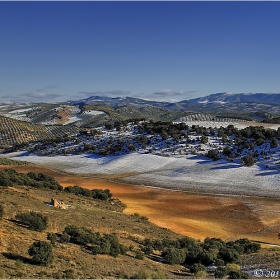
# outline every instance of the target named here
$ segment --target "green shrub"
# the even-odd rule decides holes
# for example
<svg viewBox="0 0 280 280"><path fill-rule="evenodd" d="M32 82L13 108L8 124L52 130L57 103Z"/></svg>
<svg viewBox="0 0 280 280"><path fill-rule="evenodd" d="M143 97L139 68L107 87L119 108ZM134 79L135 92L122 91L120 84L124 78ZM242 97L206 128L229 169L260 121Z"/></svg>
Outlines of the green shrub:
<svg viewBox="0 0 280 280"><path fill-rule="evenodd" d="M240 254L247 254L254 253L258 252L261 248L260 244L253 242L246 238L242 238L244 239L239 239L233 242L228 242L227 244L228 248L229 246L233 248Z"/></svg>
<svg viewBox="0 0 280 280"><path fill-rule="evenodd" d="M206 267L203 265L199 263L196 263L190 267L190 269L191 273L196 274L201 271L206 272Z"/></svg>
<svg viewBox="0 0 280 280"><path fill-rule="evenodd" d="M0 165L15 165L19 166L20 165L28 165L29 163L25 161L18 161L4 158L0 158Z"/></svg>
<svg viewBox="0 0 280 280"><path fill-rule="evenodd" d="M195 278L200 278L205 279L207 274L206 271L202 270L199 271L194 274Z"/></svg>
<svg viewBox="0 0 280 280"><path fill-rule="evenodd" d="M215 161L220 159L220 157L217 151L215 150L209 150L207 153L206 157L207 155L207 157L212 159L215 160Z"/></svg>
<svg viewBox="0 0 280 280"><path fill-rule="evenodd" d="M202 145L203 144L206 144L208 141L208 137L203 135L200 140L201 140Z"/></svg>
<svg viewBox="0 0 280 280"><path fill-rule="evenodd" d="M29 227L29 229L41 232L47 228L47 221L48 221L47 217L43 216L42 214L31 211L32 212L26 213L21 213L16 215L15 218L17 220L23 224Z"/></svg>
<svg viewBox="0 0 280 280"><path fill-rule="evenodd" d="M270 141L270 146L271 148L275 148L278 147L278 139L274 138Z"/></svg>
<svg viewBox="0 0 280 280"><path fill-rule="evenodd" d="M142 250L144 253L144 254L148 255L153 253L153 247L151 245L147 245L143 247Z"/></svg>
<svg viewBox="0 0 280 280"><path fill-rule="evenodd" d="M109 189L101 190L103 189L97 189L89 190L85 188L83 188L79 186L69 186L64 189L65 192L72 193L76 195L79 195L88 197L92 197L93 199L106 200L107 200L112 197L112 194L111 194Z"/></svg>
<svg viewBox="0 0 280 280"><path fill-rule="evenodd" d="M223 150L223 154L228 156L231 155L231 150L230 146L226 146Z"/></svg>
<svg viewBox="0 0 280 280"><path fill-rule="evenodd" d="M60 242L63 243L69 243L71 238L70 235L66 234L68 233L63 233L60 238Z"/></svg>
<svg viewBox="0 0 280 280"><path fill-rule="evenodd" d="M63 233L65 233L69 235L70 237L70 242L73 243L83 245L90 244L94 244L96 240L99 240L100 236L100 234L98 233L94 233L89 229L83 228L85 227L70 226L66 226Z"/></svg>
<svg viewBox="0 0 280 280"><path fill-rule="evenodd" d="M239 255L237 251L233 248L229 247L224 247L219 251L218 258L223 260L226 263L232 263L238 261L239 257Z"/></svg>
<svg viewBox="0 0 280 280"><path fill-rule="evenodd" d="M3 186L25 185L37 188L44 188L57 190L61 190L63 189L61 185L52 177L46 174L42 173L29 172L28 174L19 173L13 169L3 169L5 170L0 170L0 185Z"/></svg>
<svg viewBox="0 0 280 280"><path fill-rule="evenodd" d="M55 246L55 244L57 240L57 235L54 233L48 233L47 235L47 239L51 242L52 246Z"/></svg>
<svg viewBox="0 0 280 280"><path fill-rule="evenodd" d="M186 257L186 253L185 250L181 249L176 249L178 248L171 247L162 252L162 257L164 261L165 262L169 264L181 264L185 261Z"/></svg>
<svg viewBox="0 0 280 280"><path fill-rule="evenodd" d="M30 246L28 250L28 254L32 257L32 261L36 264L43 265L47 265L52 263L54 258L52 250L52 246L51 243L43 241L36 241Z"/></svg>
<svg viewBox="0 0 280 280"><path fill-rule="evenodd" d="M255 161L254 163L254 157L252 155L248 155L248 156L243 157L243 159L242 159L244 163L246 166L250 166L254 165Z"/></svg>
<svg viewBox="0 0 280 280"><path fill-rule="evenodd" d="M66 233L69 237L69 242L82 245L88 245L88 244L92 245L92 254L109 254L114 257L116 257L120 254L126 254L127 248L121 244L119 242L116 234L104 234L103 236L98 232L93 232L89 229L83 227L79 227L71 225L64 228L62 236Z"/></svg>
<svg viewBox="0 0 280 280"><path fill-rule="evenodd" d="M221 279L224 278L228 273L228 269L225 267L221 266L217 268L214 275L216 279L217 278Z"/></svg>
<svg viewBox="0 0 280 280"><path fill-rule="evenodd" d="M141 250L137 250L135 256L136 259L143 260L144 258L144 254Z"/></svg>
<svg viewBox="0 0 280 280"><path fill-rule="evenodd" d="M249 275L248 274L241 271L230 271L228 274L228 279L248 279L249 277Z"/></svg>

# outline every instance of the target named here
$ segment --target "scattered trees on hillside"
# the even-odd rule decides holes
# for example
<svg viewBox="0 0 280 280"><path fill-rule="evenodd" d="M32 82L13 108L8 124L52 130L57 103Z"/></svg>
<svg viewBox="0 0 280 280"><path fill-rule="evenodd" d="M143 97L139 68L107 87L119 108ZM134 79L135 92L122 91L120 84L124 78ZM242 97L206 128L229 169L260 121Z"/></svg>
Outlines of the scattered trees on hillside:
<svg viewBox="0 0 280 280"><path fill-rule="evenodd" d="M27 175L29 178L37 183L36 186L40 188L40 187L57 190L62 190L63 188L53 177L47 174L43 173L28 172Z"/></svg>
<svg viewBox="0 0 280 280"><path fill-rule="evenodd" d="M242 157L251 152L256 162L260 156L267 156L269 155L258 154L259 146L263 145L267 154L272 152L267 148L276 148L279 144L280 134L280 130L268 129L261 126L250 126L243 129L239 129L230 124L226 127L215 128L196 125L189 126L184 123L174 123L171 121L148 121L140 122L140 120L132 119L130 120L121 120L115 121L111 120L105 123L102 129L80 130L79 138L66 136L55 139L46 140L41 143L32 146L30 150L40 155L61 154L65 155L67 154L94 153L103 156L139 151L156 154L169 156L170 153L183 155L186 154L200 154L201 148L199 144L209 144L210 149L218 149L217 153L209 152L208 157L214 160L218 160L223 154L226 158L230 157L230 159L237 158L242 161ZM45 187L52 188L49 185L43 186L42 181L36 183L40 187ZM125 137L121 132L131 131L130 136ZM116 130L120 132L113 131L107 132L103 129L112 130ZM5 180L0 179L5 182L2 184L8 184ZM112 133L115 133L114 137Z"/></svg>
<svg viewBox="0 0 280 280"><path fill-rule="evenodd" d="M145 246L151 246L153 249L162 251L162 255L163 261L169 264L187 264L194 275L198 277L206 277L206 266L213 264L218 267L215 273L215 278L222 278L229 274L229 279L249 278L240 270L240 266L236 264L239 260L240 255L244 254L257 253L260 249L260 245L256 243L252 242L245 238L229 242L225 242L218 238L206 238L203 243L187 237L176 240L170 240L166 239L160 240L155 240L145 239L143 243L145 249ZM235 277L237 278L230 278Z"/></svg>
<svg viewBox="0 0 280 280"><path fill-rule="evenodd" d="M47 174L43 173L28 172L27 174L19 173L13 169L5 169L0 171L0 186L6 186L4 187L11 186L29 186L37 188L42 188L63 191L74 194L94 198L92 199L106 200L111 199L112 195L109 189L101 190L103 189L97 189L89 190L85 188L78 186L69 186L64 189L53 177Z"/></svg>
<svg viewBox="0 0 280 280"><path fill-rule="evenodd" d="M25 161L21 161L15 160L4 158L0 158L0 165L7 165L9 166L14 165L18 166L23 165L28 165L29 163Z"/></svg>
<svg viewBox="0 0 280 280"><path fill-rule="evenodd" d="M95 199L103 200L107 200L111 198L112 196L112 195L109 189L101 190L103 189L95 189L91 190L77 186L69 186L64 189L65 192L72 193L76 195L80 195L88 197L91 197Z"/></svg>
<svg viewBox="0 0 280 280"><path fill-rule="evenodd" d="M0 170L0 185L3 186L17 186L15 185L24 186L29 186L37 188L44 188L56 190L62 190L63 188L54 178L44 173L38 173L30 172L26 174L22 173L18 173L16 170L12 169L3 169L5 170Z"/></svg>
<svg viewBox="0 0 280 280"><path fill-rule="evenodd" d="M93 232L90 230L83 227L71 226L66 226L62 234L66 234L70 237L69 242L90 247L92 254L108 254L116 258L120 254L126 254L127 249L124 245L120 244L115 234L104 234L103 236L98 232Z"/></svg>
<svg viewBox="0 0 280 280"><path fill-rule="evenodd" d="M227 242L227 243L218 238L206 238L203 242L199 242L189 237L185 237L177 240L171 240L167 239L157 240L144 239L142 250L149 245L153 249L162 251L162 256L164 261L168 263L185 263L192 264L199 263L206 266L210 264L224 265L228 263L232 263L236 262L241 254L248 254L258 252L260 249L260 245L256 243L252 242L247 239L240 239L235 241Z"/></svg>

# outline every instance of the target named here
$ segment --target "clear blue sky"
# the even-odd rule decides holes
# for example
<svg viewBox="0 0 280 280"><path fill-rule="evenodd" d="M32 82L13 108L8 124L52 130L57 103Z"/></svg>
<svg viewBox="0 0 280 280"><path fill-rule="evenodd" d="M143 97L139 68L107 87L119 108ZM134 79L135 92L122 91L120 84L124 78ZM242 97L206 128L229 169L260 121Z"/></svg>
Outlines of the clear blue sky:
<svg viewBox="0 0 280 280"><path fill-rule="evenodd" d="M122 96L131 96L156 100L181 100L203 96L219 92L280 92L280 2L0 2L0 100L57 101L84 98L93 95Z"/></svg>

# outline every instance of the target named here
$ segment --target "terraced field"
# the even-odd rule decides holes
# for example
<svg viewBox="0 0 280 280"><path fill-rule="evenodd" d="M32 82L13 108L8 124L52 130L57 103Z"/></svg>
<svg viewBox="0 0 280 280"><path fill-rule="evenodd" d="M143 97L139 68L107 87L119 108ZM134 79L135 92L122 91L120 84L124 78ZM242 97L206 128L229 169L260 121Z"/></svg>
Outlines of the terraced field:
<svg viewBox="0 0 280 280"><path fill-rule="evenodd" d="M27 122L19 121L13 119L0 116L0 145L9 145L20 144L32 141L39 141L53 138L52 134L43 126L41 125L32 124Z"/></svg>

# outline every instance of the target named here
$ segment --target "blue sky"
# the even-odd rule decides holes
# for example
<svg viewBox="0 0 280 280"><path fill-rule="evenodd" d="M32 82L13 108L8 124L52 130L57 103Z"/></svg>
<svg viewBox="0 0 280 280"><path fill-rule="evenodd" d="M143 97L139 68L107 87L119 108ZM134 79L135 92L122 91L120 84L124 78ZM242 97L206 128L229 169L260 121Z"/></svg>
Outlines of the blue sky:
<svg viewBox="0 0 280 280"><path fill-rule="evenodd" d="M220 92L280 92L280 16L280 2L0 2L0 100L37 101L59 101L85 98L92 95L121 96L130 96L155 100L176 101L198 97Z"/></svg>

